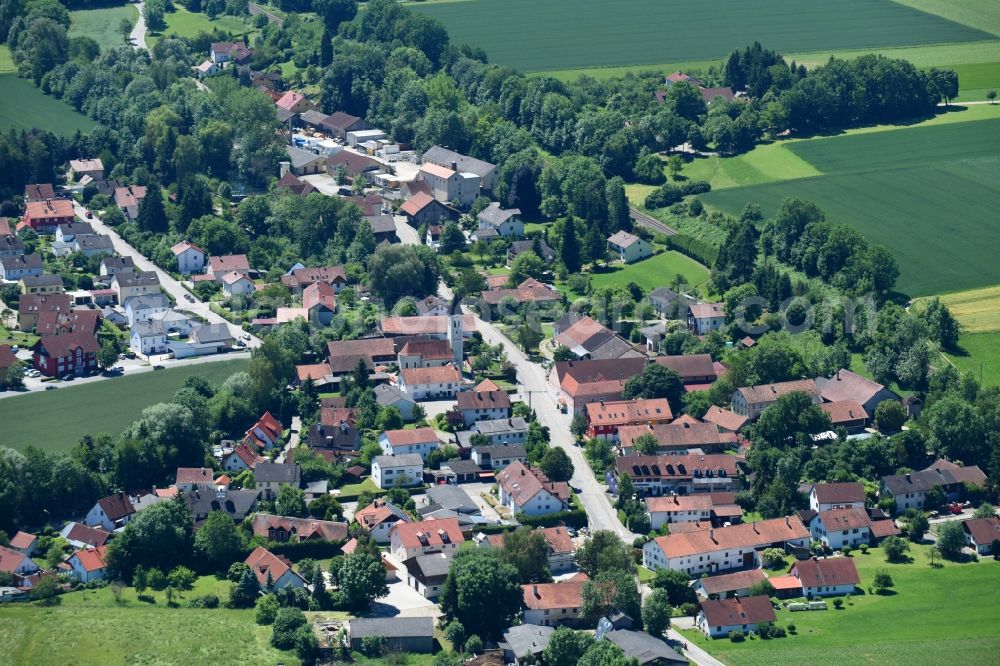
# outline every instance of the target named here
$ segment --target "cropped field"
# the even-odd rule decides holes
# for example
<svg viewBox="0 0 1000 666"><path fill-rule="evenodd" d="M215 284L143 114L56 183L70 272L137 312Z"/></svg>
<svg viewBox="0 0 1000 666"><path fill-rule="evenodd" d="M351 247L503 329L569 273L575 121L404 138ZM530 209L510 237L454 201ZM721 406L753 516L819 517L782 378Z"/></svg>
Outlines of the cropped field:
<svg viewBox="0 0 1000 666"><path fill-rule="evenodd" d="M834 4L823 0L802 0L792 5L785 0L762 0L738 3L727 0L704 0L695 4L681 0L622 0L611 4L603 0L478 0L467 2L416 4L410 7L443 21L454 43L482 46L493 62L529 71L679 62L720 58L755 39L773 49L788 53L813 51L955 43L993 39L996 35L886 0L842 0Z"/></svg>
<svg viewBox="0 0 1000 666"><path fill-rule="evenodd" d="M83 435L105 432L116 436L139 416L142 410L152 404L170 399L188 376L199 375L216 385L221 384L231 375L245 369L247 362L243 358L185 366L100 381L87 385L63 384L58 390L39 392L0 399L0 445L18 449L33 445L47 451L66 451L76 444Z"/></svg>
<svg viewBox="0 0 1000 666"><path fill-rule="evenodd" d="M954 69L959 76L960 85L959 94L957 101L984 101L988 90L1000 90L1000 62L992 62L990 63L976 63L945 66L946 69Z"/></svg>
<svg viewBox="0 0 1000 666"><path fill-rule="evenodd" d="M796 624L797 634L780 639L751 640L736 644L726 639L710 641L697 631L684 631L685 638L697 644L725 663L740 666L779 664L931 664L958 663L979 664L994 663L1000 644L995 627L1000 618L1000 586L995 585L1000 563L984 557L979 563L958 564L945 562L941 568L931 568L926 557L927 546L919 546L910 553L914 561L907 564L887 564L880 549L871 549L867 555L857 552L853 557L864 589L871 584L877 569L885 567L895 583L893 594L884 595L865 594L846 597L843 610L835 610L829 600L829 610L802 612L777 611L777 626L785 627L790 622Z"/></svg>
<svg viewBox="0 0 1000 666"><path fill-rule="evenodd" d="M958 23L983 30L1000 36L1000 5L993 0L893 0L899 4L905 5L915 9L940 16Z"/></svg>
<svg viewBox="0 0 1000 666"><path fill-rule="evenodd" d="M70 12L71 24L68 33L70 38L84 36L92 38L101 46L102 50L110 48L116 48L127 43L126 39L118 29L122 19L128 19L134 25L138 18L138 11L134 5L129 4L124 6L74 11Z"/></svg>
<svg viewBox="0 0 1000 666"><path fill-rule="evenodd" d="M0 97L0 131L6 131L10 129L20 130L36 128L51 131L69 137L77 131L88 132L95 127L96 123L63 102L45 94L33 85L31 81L19 78L14 74L0 74L0 89L3 93ZM0 67L4 63L0 59Z"/></svg>
<svg viewBox="0 0 1000 666"><path fill-rule="evenodd" d="M977 333L962 333L959 340L959 346L965 353L961 355L946 354L947 358L962 372L971 372L980 381L983 386L1000 386L1000 331Z"/></svg>
<svg viewBox="0 0 1000 666"><path fill-rule="evenodd" d="M712 191L701 198L707 205L736 214L747 202L758 202L767 214L773 213L785 197L798 197L817 202L831 221L851 223L876 243L884 245L894 253L901 266L897 289L912 296L958 291L1000 283L1000 268L995 259L993 248L1000 247L1000 228L990 222L996 213L993 203L1000 198L1000 119L993 119L916 127L899 130L878 131L787 143L788 150L823 175Z"/></svg>
<svg viewBox="0 0 1000 666"><path fill-rule="evenodd" d="M940 301L945 304L967 332L973 333L1000 332L1000 285L985 288L947 294L939 296Z"/></svg>

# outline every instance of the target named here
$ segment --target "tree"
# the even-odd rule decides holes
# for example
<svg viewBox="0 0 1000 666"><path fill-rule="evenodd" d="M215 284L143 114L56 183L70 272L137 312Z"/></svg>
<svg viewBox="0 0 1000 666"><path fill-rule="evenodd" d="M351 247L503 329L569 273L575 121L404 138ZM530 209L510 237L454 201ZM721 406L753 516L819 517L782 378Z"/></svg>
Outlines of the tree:
<svg viewBox="0 0 1000 666"><path fill-rule="evenodd" d="M785 561L785 552L780 548L768 548L763 551L761 559L763 566L767 568L773 568L783 566Z"/></svg>
<svg viewBox="0 0 1000 666"><path fill-rule="evenodd" d="M530 354L537 352L539 346L544 338L543 334L527 321L517 328L517 335L518 343L525 352Z"/></svg>
<svg viewBox="0 0 1000 666"><path fill-rule="evenodd" d="M931 68L928 75L933 93L937 99L944 99L946 106L958 95L959 85L959 81L958 74L954 70Z"/></svg>
<svg viewBox="0 0 1000 666"><path fill-rule="evenodd" d="M578 662L578 666L634 666L636 660L629 657L615 644L610 641L602 640L594 643L590 646Z"/></svg>
<svg viewBox="0 0 1000 666"><path fill-rule="evenodd" d="M136 223L141 230L156 233L166 233L170 228L164 207L162 193L157 183L153 183L147 188L147 193L140 203Z"/></svg>
<svg viewBox="0 0 1000 666"><path fill-rule="evenodd" d="M776 591L773 585L766 577L765 579L754 583L749 587L749 596L774 596Z"/></svg>
<svg viewBox="0 0 1000 666"><path fill-rule="evenodd" d="M600 616L608 616L617 610L634 618L640 617L640 597L636 581L628 571L620 570L602 570L593 580L589 580L584 583L581 593L581 614L596 621Z"/></svg>
<svg viewBox="0 0 1000 666"><path fill-rule="evenodd" d="M62 589L58 580L55 576L44 576L30 589L30 596L32 600L36 600L42 605L47 606L59 604L61 600L58 596L62 593Z"/></svg>
<svg viewBox="0 0 1000 666"><path fill-rule="evenodd" d="M876 594L881 594L886 590L893 587L894 583L889 573L884 569L877 569L873 580L873 584Z"/></svg>
<svg viewBox="0 0 1000 666"><path fill-rule="evenodd" d="M382 598L388 594L388 588L385 582L385 570L379 558L368 552L357 552L345 557L336 575L337 582L349 609L356 611L367 610L375 599Z"/></svg>
<svg viewBox="0 0 1000 666"><path fill-rule="evenodd" d="M548 645L543 653L543 663L547 666L576 666L585 653L595 642L593 636L585 632L576 631L568 627L562 626L557 628L550 636Z"/></svg>
<svg viewBox="0 0 1000 666"><path fill-rule="evenodd" d="M272 593L260 596L255 605L255 622L260 625L272 625L281 606L276 595Z"/></svg>
<svg viewBox="0 0 1000 666"><path fill-rule="evenodd" d="M906 553L910 548L908 543L900 537L893 535L885 539L882 544L883 551L888 562L897 562L902 561Z"/></svg>
<svg viewBox="0 0 1000 666"><path fill-rule="evenodd" d="M633 447L638 454L647 455L655 455L659 448L660 444L656 436L651 433L644 433L633 440Z"/></svg>
<svg viewBox="0 0 1000 666"><path fill-rule="evenodd" d="M189 590L193 588L196 578L194 572L190 569L183 566L176 566L170 573L168 577L170 586L178 590Z"/></svg>
<svg viewBox="0 0 1000 666"><path fill-rule="evenodd" d="M291 649L295 644L297 629L307 626L307 620L302 610L292 607L286 607L279 610L276 615L273 624L271 643L274 647L284 650Z"/></svg>
<svg viewBox="0 0 1000 666"><path fill-rule="evenodd" d="M606 530L599 530L592 533L588 539L577 549L575 559L581 570L593 579L598 572L615 569L630 572L634 571L635 567L629 547L613 532Z"/></svg>
<svg viewBox="0 0 1000 666"><path fill-rule="evenodd" d="M102 369L107 370L114 366L118 359L118 352L116 344L111 340L106 340L101 343L100 349L97 355L97 360L98 364Z"/></svg>
<svg viewBox="0 0 1000 666"><path fill-rule="evenodd" d="M118 25L119 31L127 41L133 29L133 25L131 20L127 18L122 18Z"/></svg>
<svg viewBox="0 0 1000 666"><path fill-rule="evenodd" d="M544 537L541 532L526 527L503 534L503 547L500 552L501 560L517 568L519 581L521 584L551 581L551 575L547 567L547 559L548 547Z"/></svg>
<svg viewBox="0 0 1000 666"><path fill-rule="evenodd" d="M518 582L518 572L516 568L500 559L499 555L483 549L459 550L454 557L440 597L440 606L447 618L459 620L470 635L474 634L489 640L496 640L520 611L522 591Z"/></svg>
<svg viewBox="0 0 1000 666"><path fill-rule="evenodd" d="M464 250L466 245L466 239L463 232L456 222L452 221L448 221L442 230L440 239L439 252L445 255L450 255L454 252Z"/></svg>
<svg viewBox="0 0 1000 666"><path fill-rule="evenodd" d="M319 641L315 634L309 626L303 626L296 629L294 645L296 654L303 665L310 665L315 663L319 657L320 651Z"/></svg>
<svg viewBox="0 0 1000 666"><path fill-rule="evenodd" d="M367 262L373 292L384 300L387 307L391 307L399 299L406 296L423 298L436 292L440 271L436 256L430 248L423 246L380 244Z"/></svg>
<svg viewBox="0 0 1000 666"><path fill-rule="evenodd" d="M683 169L683 158L679 155L671 155L668 159L668 168L672 178L676 181L680 175Z"/></svg>
<svg viewBox="0 0 1000 666"><path fill-rule="evenodd" d="M644 602L641 611L644 630L654 636L661 637L670 624L670 618L673 610L669 602L668 593L662 589L654 589Z"/></svg>
<svg viewBox="0 0 1000 666"><path fill-rule="evenodd" d="M589 426L586 416L582 413L576 413L571 420L570 429L571 433L578 439L582 438L586 432Z"/></svg>
<svg viewBox="0 0 1000 666"><path fill-rule="evenodd" d="M899 431L907 418L905 410L900 402L895 400L885 400L876 407L874 416L876 425L879 430L884 433L891 433Z"/></svg>
<svg viewBox="0 0 1000 666"><path fill-rule="evenodd" d="M540 462L540 466L542 470L549 479L553 481L568 481L572 476L574 472L574 467L572 462L566 453L562 448L553 446L548 449Z"/></svg>
<svg viewBox="0 0 1000 666"><path fill-rule="evenodd" d="M243 556L246 546L243 532L238 529L229 515L221 511L211 511L195 536L195 548L199 555L204 557L217 571L222 572L232 563Z"/></svg>
<svg viewBox="0 0 1000 666"><path fill-rule="evenodd" d="M950 521L944 523L939 526L937 536L937 546L943 558L956 559L960 558L962 551L966 544L965 532L961 521Z"/></svg>
<svg viewBox="0 0 1000 666"><path fill-rule="evenodd" d="M973 514L973 519L978 519L991 518L996 516L996 507L986 501L978 507Z"/></svg>
<svg viewBox="0 0 1000 666"><path fill-rule="evenodd" d="M684 572L665 568L661 568L656 571L651 587L664 590L667 594L667 601L673 607L678 607L690 603L696 603L696 596L690 585L690 577Z"/></svg>
<svg viewBox="0 0 1000 666"><path fill-rule="evenodd" d="M989 89L986 94L986 98L990 105L994 105L997 95L997 91L994 89Z"/></svg>
<svg viewBox="0 0 1000 666"><path fill-rule="evenodd" d="M563 221L559 247L559 259L564 269L568 273L577 273L581 267L581 256L580 243L574 221L570 218Z"/></svg>
<svg viewBox="0 0 1000 666"><path fill-rule="evenodd" d="M304 491L289 484L285 484L280 487L278 495L275 502L275 511L278 515L294 517L305 517L307 514Z"/></svg>
<svg viewBox="0 0 1000 666"><path fill-rule="evenodd" d="M918 510L914 510L907 515L907 533L909 537L913 542L918 543L922 541L924 535L929 528L929 521L924 513Z"/></svg>
<svg viewBox="0 0 1000 666"><path fill-rule="evenodd" d="M684 391L683 383L678 373L657 363L650 363L644 367L641 373L630 378L626 381L622 394L623 398L627 400L642 398L648 399L657 398L666 398L675 409L679 409Z"/></svg>
<svg viewBox="0 0 1000 666"><path fill-rule="evenodd" d="M615 176L608 181L606 188L606 196L608 207L608 230L612 232L623 230L632 231L632 222L628 200L625 193L624 181L620 176Z"/></svg>
<svg viewBox="0 0 1000 666"><path fill-rule="evenodd" d="M341 23L353 20L357 14L358 8L356 0L314 0L312 4L312 8L322 19L325 27L331 34L335 34Z"/></svg>
<svg viewBox="0 0 1000 666"><path fill-rule="evenodd" d="M928 332L931 338L940 344L943 348L954 351L958 349L958 341L961 330L961 326L948 307L935 297L926 303L919 317L926 323Z"/></svg>
<svg viewBox="0 0 1000 666"><path fill-rule="evenodd" d="M193 526L191 514L181 499L156 504L137 514L108 545L106 561L112 571L126 580L130 580L137 566L152 567L168 570L189 558L193 544Z"/></svg>
<svg viewBox="0 0 1000 666"><path fill-rule="evenodd" d="M518 255L511 264L511 271L508 277L507 285L512 288L515 287L529 277L537 279L541 278L544 271L544 264L541 258L532 251L528 250Z"/></svg>

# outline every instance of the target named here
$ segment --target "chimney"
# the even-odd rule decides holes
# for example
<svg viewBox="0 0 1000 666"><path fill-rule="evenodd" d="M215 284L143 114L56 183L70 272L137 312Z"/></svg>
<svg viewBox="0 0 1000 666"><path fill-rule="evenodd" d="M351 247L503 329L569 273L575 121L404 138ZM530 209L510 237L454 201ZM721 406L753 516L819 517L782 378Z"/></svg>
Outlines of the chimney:
<svg viewBox="0 0 1000 666"><path fill-rule="evenodd" d="M458 167L457 163L456 161L452 161L451 164L451 170L456 171L457 173Z"/></svg>
<svg viewBox="0 0 1000 666"><path fill-rule="evenodd" d="M751 525L752 529L755 533L759 534L759 530L757 529L756 524L754 521L751 521Z"/></svg>
<svg viewBox="0 0 1000 666"><path fill-rule="evenodd" d="M538 587L537 585L533 585L533 593L536 599L540 599L540 595L538 591Z"/></svg>
<svg viewBox="0 0 1000 666"><path fill-rule="evenodd" d="M788 516L786 516L785 519L786 526L790 528L790 520Z"/></svg>
<svg viewBox="0 0 1000 666"><path fill-rule="evenodd" d="M909 473L908 472L905 476L906 480L908 483L911 482L911 474Z"/></svg>
<svg viewBox="0 0 1000 666"><path fill-rule="evenodd" d="M714 529L709 529L709 537L713 543L719 544L718 543L714 536Z"/></svg>
<svg viewBox="0 0 1000 666"><path fill-rule="evenodd" d="M287 174L290 170L290 162L286 161L279 162L279 177L282 177Z"/></svg>

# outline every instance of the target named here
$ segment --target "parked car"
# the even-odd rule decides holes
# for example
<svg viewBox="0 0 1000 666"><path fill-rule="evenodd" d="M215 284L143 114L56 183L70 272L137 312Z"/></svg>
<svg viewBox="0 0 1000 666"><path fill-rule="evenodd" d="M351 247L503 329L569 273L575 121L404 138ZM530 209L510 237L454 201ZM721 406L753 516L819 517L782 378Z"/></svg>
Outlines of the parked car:
<svg viewBox="0 0 1000 666"><path fill-rule="evenodd" d="M153 370L161 370L165 369L165 366L163 365L159 365L159 364L153 366Z"/></svg>
<svg viewBox="0 0 1000 666"><path fill-rule="evenodd" d="M947 509L951 514L956 515L961 514L963 510L963 506L959 503L954 503L947 505Z"/></svg>
<svg viewBox="0 0 1000 666"><path fill-rule="evenodd" d="M184 296L187 301L193 303L194 301L194 297L190 294L185 294L185 296Z"/></svg>
<svg viewBox="0 0 1000 666"><path fill-rule="evenodd" d="M47 385L45 388L46 391L53 390L57 389L58 387L54 385Z"/></svg>
<svg viewBox="0 0 1000 666"><path fill-rule="evenodd" d="M87 220L88 219L93 219L93 212L89 210L86 213Z"/></svg>

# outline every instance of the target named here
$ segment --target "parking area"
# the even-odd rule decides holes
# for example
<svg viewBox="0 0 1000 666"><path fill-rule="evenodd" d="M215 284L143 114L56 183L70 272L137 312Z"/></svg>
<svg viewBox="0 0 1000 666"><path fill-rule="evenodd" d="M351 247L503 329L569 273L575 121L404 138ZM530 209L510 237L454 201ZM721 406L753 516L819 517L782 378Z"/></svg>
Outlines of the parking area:
<svg viewBox="0 0 1000 666"><path fill-rule="evenodd" d="M402 580L388 584L389 592L387 596L376 601L372 607L373 615L387 617L431 617L436 618L441 615L441 610L435 603L425 598L413 589L407 586ZM404 571L399 567L401 578L406 576ZM399 566L395 561L394 565Z"/></svg>

